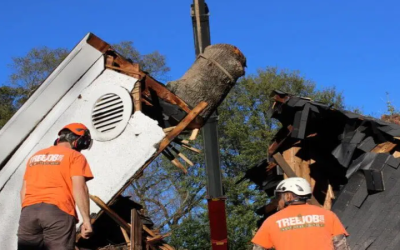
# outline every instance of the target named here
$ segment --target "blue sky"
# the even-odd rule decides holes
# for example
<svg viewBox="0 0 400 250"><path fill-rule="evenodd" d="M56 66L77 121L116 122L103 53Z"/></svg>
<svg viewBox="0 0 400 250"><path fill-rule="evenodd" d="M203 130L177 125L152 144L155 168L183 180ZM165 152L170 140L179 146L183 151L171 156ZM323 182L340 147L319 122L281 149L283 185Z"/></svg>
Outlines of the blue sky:
<svg viewBox="0 0 400 250"><path fill-rule="evenodd" d="M233 0L207 0L210 9L211 43L228 43L236 46L246 55L248 63L247 74L255 73L258 69L270 66L300 71L302 75L316 82L319 88L335 86L339 91L343 91L346 105L361 107L365 113L377 116L386 111L386 92L390 92L390 98L395 106L400 106L398 81L400 72L400 1L390 1L355 0L347 1L320 1L296 0L286 1L250 0L245 1ZM190 10L191 0L95 1L91 0L47 1L43 0L33 1L4 1L0 10L0 83L4 83L11 72L7 66L11 61L11 57L24 55L33 47L41 46L73 48L88 32L92 32L107 42L114 43L124 40L132 40L140 52L145 53L157 50L166 56L168 64L171 68L170 76L171 80L181 77L194 61L194 49Z"/></svg>

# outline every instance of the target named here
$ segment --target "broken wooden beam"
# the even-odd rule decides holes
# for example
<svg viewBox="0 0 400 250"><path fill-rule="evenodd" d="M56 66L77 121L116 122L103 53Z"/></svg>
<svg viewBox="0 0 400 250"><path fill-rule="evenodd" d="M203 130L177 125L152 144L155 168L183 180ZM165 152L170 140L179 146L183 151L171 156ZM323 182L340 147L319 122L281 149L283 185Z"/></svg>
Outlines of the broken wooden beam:
<svg viewBox="0 0 400 250"><path fill-rule="evenodd" d="M200 104L193 109L174 129L164 138L160 145L160 148L165 148L171 143L173 139L179 135L190 123L190 122L198 116L200 112L206 108L208 103L204 102L200 102Z"/></svg>
<svg viewBox="0 0 400 250"><path fill-rule="evenodd" d="M145 75L145 73L141 72L139 69L139 67L137 71L135 69L131 68L119 67L108 65L106 65L106 69L107 68L115 70L120 71L128 75L133 76L138 79L141 80ZM115 58L115 62L118 63L122 62L121 61L121 58Z"/></svg>
<svg viewBox="0 0 400 250"><path fill-rule="evenodd" d="M131 242L128 234L123 227L120 227L122 233L126 243L129 244L131 243L129 242Z"/></svg>
<svg viewBox="0 0 400 250"><path fill-rule="evenodd" d="M131 235L131 228L132 224L128 223L124 220L110 208L98 197L93 195L89 195L90 199L94 202L120 226L127 232ZM142 224L142 229L148 233L150 235L154 237L156 236L156 234L146 226ZM136 228L137 225L134 225L135 227L135 237L140 237L136 235L136 231L139 235L139 231L142 232ZM135 216L135 222L136 224L139 219L140 222L140 218L138 213L136 218ZM172 247L167 244L163 244L164 247ZM131 237L131 245L134 245L132 239ZM172 249L174 248L169 248Z"/></svg>
<svg viewBox="0 0 400 250"><path fill-rule="evenodd" d="M332 199L334 199L334 194L332 188L333 187L329 184L328 183L328 188L327 188L325 200L323 206L326 209L331 210L332 204Z"/></svg>
<svg viewBox="0 0 400 250"><path fill-rule="evenodd" d="M128 223L124 220L116 213L111 209L98 197L93 195L89 195L90 199L97 205L108 215L120 226L127 232L130 232L130 227Z"/></svg>
<svg viewBox="0 0 400 250"><path fill-rule="evenodd" d="M298 177L293 170L280 153L277 153L273 155L273 157L277 163L282 169L288 177ZM319 206L321 206L312 194L311 200L311 204Z"/></svg>
<svg viewBox="0 0 400 250"><path fill-rule="evenodd" d="M139 216L138 212L134 209L132 209L131 212L131 234L130 232L131 238L130 237L131 246L131 250L142 250L142 231L143 227L140 216Z"/></svg>
<svg viewBox="0 0 400 250"><path fill-rule="evenodd" d="M132 96L134 104L134 111L141 111L142 109L141 86L141 82L139 81L137 81L132 91Z"/></svg>
<svg viewBox="0 0 400 250"><path fill-rule="evenodd" d="M164 239L165 238L170 236L171 234L171 232L161 235L159 235L152 237L148 237L146 241L147 241L147 243L151 244L159 241Z"/></svg>
<svg viewBox="0 0 400 250"><path fill-rule="evenodd" d="M180 98L169 90L165 85L160 83L148 75L144 76L145 87L142 93L147 97L151 97L151 93L149 92L154 91L157 95L158 97L167 102L178 106L184 111L189 114L191 110L187 104ZM193 105L196 106L198 105Z"/></svg>
<svg viewBox="0 0 400 250"><path fill-rule="evenodd" d="M184 144L188 146L191 146L189 141L187 140L185 140L180 138L176 138L175 137L174 142L180 144L180 145Z"/></svg>
<svg viewBox="0 0 400 250"><path fill-rule="evenodd" d="M193 141L194 139L195 141L199 133L200 129L194 129L192 132L190 138L189 136L189 140Z"/></svg>
<svg viewBox="0 0 400 250"><path fill-rule="evenodd" d="M186 174L187 174L187 169L174 157L170 151L166 148L162 153L163 155L167 157L168 161L169 159L171 163L180 169Z"/></svg>
<svg viewBox="0 0 400 250"><path fill-rule="evenodd" d="M173 151L182 159L191 166L194 166L193 162L189 159L187 157L174 147L170 145L169 148L173 149L171 150Z"/></svg>
<svg viewBox="0 0 400 250"><path fill-rule="evenodd" d="M270 145L268 149L268 153L269 155L273 155L277 150L283 143L286 139L292 132L293 131L293 127L292 125L288 125L284 135L280 135L284 130L282 129L280 130L276 136L276 137L281 136L283 136L284 137L279 139L281 140L277 141L278 138L276 138L274 142Z"/></svg>
<svg viewBox="0 0 400 250"><path fill-rule="evenodd" d="M198 148L190 147L192 146L188 144L188 141L179 139L175 140L174 141L174 142L187 149L193 152L197 153L201 153L201 150L197 149Z"/></svg>
<svg viewBox="0 0 400 250"><path fill-rule="evenodd" d="M172 127L165 128L163 129L164 133L168 133L172 131L174 129L175 129L176 126L172 126Z"/></svg>

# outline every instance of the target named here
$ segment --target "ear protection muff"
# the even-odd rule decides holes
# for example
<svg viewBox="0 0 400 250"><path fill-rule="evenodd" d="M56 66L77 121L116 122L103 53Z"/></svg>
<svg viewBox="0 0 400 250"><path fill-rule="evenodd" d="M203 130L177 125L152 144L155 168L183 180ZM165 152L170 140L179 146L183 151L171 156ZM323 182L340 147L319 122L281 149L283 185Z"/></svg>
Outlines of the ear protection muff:
<svg viewBox="0 0 400 250"><path fill-rule="evenodd" d="M81 150L90 149L92 145L93 140L92 139L89 130L85 130L85 132L83 136L81 136L73 142L72 147L74 149L80 152ZM60 139L58 137L54 142L54 146L57 145Z"/></svg>
<svg viewBox="0 0 400 250"><path fill-rule="evenodd" d="M56 146L58 144L59 140L59 138L58 138L55 140L53 145Z"/></svg>
<svg viewBox="0 0 400 250"><path fill-rule="evenodd" d="M89 130L85 130L85 134L82 136L81 136L76 140L75 140L73 144L73 148L79 151L87 149L90 149L93 141L90 134Z"/></svg>

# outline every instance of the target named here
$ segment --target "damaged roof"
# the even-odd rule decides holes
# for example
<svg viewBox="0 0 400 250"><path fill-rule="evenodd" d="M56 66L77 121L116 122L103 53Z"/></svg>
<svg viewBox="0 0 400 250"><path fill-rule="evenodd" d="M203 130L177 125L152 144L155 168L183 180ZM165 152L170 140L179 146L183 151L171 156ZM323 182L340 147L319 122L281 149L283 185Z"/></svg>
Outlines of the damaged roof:
<svg viewBox="0 0 400 250"><path fill-rule="evenodd" d="M273 191L279 181L283 179L283 172L272 157L275 153L295 152L294 158L307 164L296 166L288 158L288 162L297 173L304 174L305 169L314 189L313 194L320 204L324 205L328 199L333 198L331 208L340 218L350 234L349 241L352 249L366 249L370 247L378 247L384 249L400 249L400 230L398 226L400 219L396 212L400 209L400 171L398 171L400 163L400 125L346 111L306 98L295 96L279 91L275 91L271 94L274 98L274 103L270 111L270 115L281 123L282 127L276 135L268 150L269 157L248 170L245 177L256 183L259 189L265 191L269 196L273 196ZM259 209L258 213L264 215L264 219L275 212L273 202ZM327 198L330 186L333 191L332 197ZM297 172L296 167L301 168Z"/></svg>

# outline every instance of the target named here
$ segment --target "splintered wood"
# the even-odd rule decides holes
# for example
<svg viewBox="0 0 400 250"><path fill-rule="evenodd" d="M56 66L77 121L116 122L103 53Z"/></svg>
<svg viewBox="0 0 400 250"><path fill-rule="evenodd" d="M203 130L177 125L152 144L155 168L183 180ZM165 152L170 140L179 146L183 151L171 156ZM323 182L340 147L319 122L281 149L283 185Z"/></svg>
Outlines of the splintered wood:
<svg viewBox="0 0 400 250"><path fill-rule="evenodd" d="M193 147L188 143L190 142L186 140L182 140L178 138L177 138L173 141L178 144L182 147L196 153L201 153L201 150L198 149Z"/></svg>
<svg viewBox="0 0 400 250"><path fill-rule="evenodd" d="M136 111L140 111L142 110L141 97L141 82L137 81L139 82L136 82L133 91L132 89L132 94L134 105L134 110Z"/></svg>
<svg viewBox="0 0 400 250"><path fill-rule="evenodd" d="M285 173L287 177L302 177L297 175L293 169L287 162L280 153L277 153L273 155L273 157L277 163L283 170ZM312 194L311 200L311 204L321 206Z"/></svg>
<svg viewBox="0 0 400 250"><path fill-rule="evenodd" d="M170 145L169 148L173 150L171 151L175 151L173 152L175 153L183 160L188 164L191 166L194 166L193 162L189 159L182 153L177 149L174 147Z"/></svg>
<svg viewBox="0 0 400 250"><path fill-rule="evenodd" d="M161 153L169 159L171 163L180 169L186 174L187 174L187 169L180 163L178 159L174 157L172 153L167 149L166 149Z"/></svg>
<svg viewBox="0 0 400 250"><path fill-rule="evenodd" d="M170 132L174 129L175 129L176 126L171 126L173 127L170 127L163 129L164 133L168 134Z"/></svg>
<svg viewBox="0 0 400 250"><path fill-rule="evenodd" d="M285 151L284 151L282 155L283 157L292 169L294 172L296 176L305 178L309 181L310 177L305 175L303 172L303 160L299 157L296 156L296 155L299 151L302 148L298 147L293 147L289 149ZM284 177L285 178L287 178L288 177L285 172Z"/></svg>
<svg viewBox="0 0 400 250"><path fill-rule="evenodd" d="M377 145L371 152L376 153L387 153L393 150L393 149L398 145L388 141Z"/></svg>
<svg viewBox="0 0 400 250"><path fill-rule="evenodd" d="M329 183L328 188L326 194L326 195L323 207L326 209L330 210L332 206L332 199L336 198L334 196L333 190L331 185Z"/></svg>
<svg viewBox="0 0 400 250"><path fill-rule="evenodd" d="M286 161L287 165L291 170L281 168L284 170L284 178L292 177L296 176L297 177L301 177L307 180L310 184L313 191L316 183L315 179L310 176L310 165L316 162L313 159L305 160L298 156L298 154L301 149L302 148L295 145L283 152L282 158ZM332 187L329 183L327 189L321 191L326 194L324 202L323 207L330 210L332 206L332 199L335 199ZM320 205L318 201L314 199L313 203Z"/></svg>
<svg viewBox="0 0 400 250"><path fill-rule="evenodd" d="M135 209L132 209L131 214L131 223L128 223L123 219L108 206L98 197L93 195L89 195L90 199L94 202L112 219L121 227L121 231L127 243L131 250L142 250L142 232L144 231L151 236L151 237L146 240L146 243L154 249L154 244L158 243L161 240L170 235L169 233L161 235L150 229L145 225L142 224L140 217L138 213ZM174 250L175 249L167 244L163 243L157 247L162 248ZM103 249L118 249L111 246L108 248ZM123 249L128 249L126 248L120 248ZM130 236L129 239L128 232Z"/></svg>
<svg viewBox="0 0 400 250"><path fill-rule="evenodd" d="M189 140L194 141L192 140L196 140L197 137L199 132L199 129L194 129L192 132L191 137L190 135Z"/></svg>

